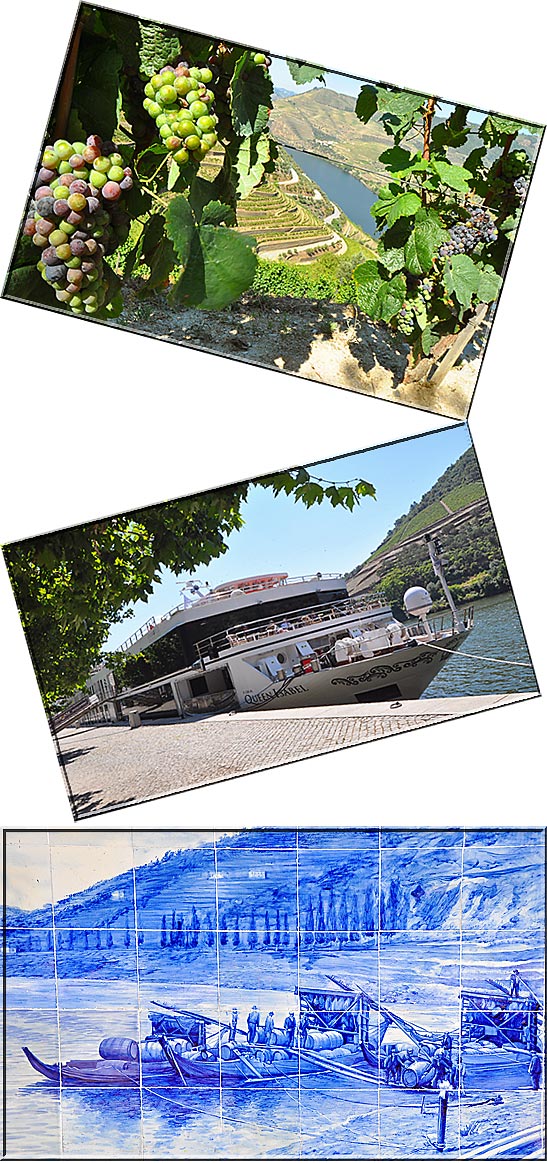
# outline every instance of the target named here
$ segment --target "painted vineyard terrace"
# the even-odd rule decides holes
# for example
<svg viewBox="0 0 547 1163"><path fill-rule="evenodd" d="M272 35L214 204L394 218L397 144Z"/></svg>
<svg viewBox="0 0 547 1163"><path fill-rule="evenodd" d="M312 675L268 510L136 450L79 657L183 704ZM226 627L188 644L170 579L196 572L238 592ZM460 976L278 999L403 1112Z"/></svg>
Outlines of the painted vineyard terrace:
<svg viewBox="0 0 547 1163"><path fill-rule="evenodd" d="M307 831L6 833L6 1149L9 1157L79 1157L266 1158L270 1157L431 1158L442 1151L456 1158L543 1157L544 965L544 831L314 830Z"/></svg>
<svg viewBox="0 0 547 1163"><path fill-rule="evenodd" d="M266 51L83 3L78 14L4 293L8 297L107 322L310 378L461 418L467 415L486 340L530 184L543 127L421 93L329 72L326 68L269 55Z"/></svg>

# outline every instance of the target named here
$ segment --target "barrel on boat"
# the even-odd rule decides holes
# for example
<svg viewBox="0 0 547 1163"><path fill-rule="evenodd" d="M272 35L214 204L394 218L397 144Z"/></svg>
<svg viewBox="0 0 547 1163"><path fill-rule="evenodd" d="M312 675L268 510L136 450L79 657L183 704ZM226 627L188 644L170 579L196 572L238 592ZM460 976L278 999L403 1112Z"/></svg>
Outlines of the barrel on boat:
<svg viewBox="0 0 547 1163"><path fill-rule="evenodd" d="M99 1054L102 1059L109 1060L115 1059L129 1061L137 1061L139 1057L139 1047L137 1042L133 1039L118 1037L104 1037L99 1046Z"/></svg>
<svg viewBox="0 0 547 1163"><path fill-rule="evenodd" d="M280 1048L278 1049L274 1049L272 1053L272 1058L274 1062L278 1062L284 1060L288 1060L290 1056L285 1049Z"/></svg>
<svg viewBox="0 0 547 1163"><path fill-rule="evenodd" d="M336 1031L330 1030L318 1031L314 1030L313 1032L308 1032L305 1043L305 1049L312 1050L324 1050L331 1049L343 1046L344 1042L343 1035Z"/></svg>
<svg viewBox="0 0 547 1163"><path fill-rule="evenodd" d="M405 1087L412 1088L425 1084L430 1081L433 1076L433 1069L431 1063L426 1060L419 1060L414 1062L403 1070L402 1080Z"/></svg>

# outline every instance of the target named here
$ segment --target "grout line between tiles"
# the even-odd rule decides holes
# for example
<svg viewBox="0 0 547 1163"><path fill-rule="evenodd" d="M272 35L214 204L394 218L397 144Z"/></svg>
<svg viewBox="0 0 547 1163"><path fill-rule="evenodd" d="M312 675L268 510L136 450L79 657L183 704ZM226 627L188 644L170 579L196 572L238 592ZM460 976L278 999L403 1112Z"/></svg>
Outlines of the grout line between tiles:
<svg viewBox="0 0 547 1163"><path fill-rule="evenodd" d="M59 1150L61 1157L64 1153L63 1144L63 1097L62 1074L61 1064L62 1062L61 1031L59 1005L59 989L57 968L56 945L55 914L55 909L53 885L52 849L50 841L50 833L48 832L47 837L49 860L50 880L52 915L53 950L55 989L57 1028L58 1051L59 1073L59 1119L60 1123L59 1132Z"/></svg>

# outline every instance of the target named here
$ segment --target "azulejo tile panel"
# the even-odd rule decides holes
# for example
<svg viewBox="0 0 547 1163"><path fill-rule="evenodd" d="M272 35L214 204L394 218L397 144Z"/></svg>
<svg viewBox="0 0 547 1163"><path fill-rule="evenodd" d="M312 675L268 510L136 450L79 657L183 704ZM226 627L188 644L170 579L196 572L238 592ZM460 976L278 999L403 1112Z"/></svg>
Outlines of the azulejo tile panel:
<svg viewBox="0 0 547 1163"><path fill-rule="evenodd" d="M358 831L101 833L100 847L108 855L108 876L97 879L97 838L83 830L75 847L68 834L52 833L37 845L33 833L7 834L5 925L7 989L6 1149L10 1156L225 1158L325 1157L405 1159L447 1150L454 1158L538 1154L542 1149L544 958L545 919L542 877L528 874L545 863L545 833L541 830L474 830L469 861L465 831L364 831L361 858ZM62 899L55 899L55 883L34 876L49 846L62 868L64 844L77 854L73 892L64 872ZM119 923L120 908L131 911L132 924ZM10 853L17 864L17 876L10 876Z"/></svg>

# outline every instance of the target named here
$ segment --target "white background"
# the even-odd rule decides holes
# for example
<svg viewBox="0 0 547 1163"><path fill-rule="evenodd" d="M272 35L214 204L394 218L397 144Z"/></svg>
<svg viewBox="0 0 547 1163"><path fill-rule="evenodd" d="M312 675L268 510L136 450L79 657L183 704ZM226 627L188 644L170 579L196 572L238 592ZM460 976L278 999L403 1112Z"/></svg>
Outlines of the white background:
<svg viewBox="0 0 547 1163"><path fill-rule="evenodd" d="M285 467L337 455L441 426L443 420L420 412L8 302L1 301L3 371L0 543ZM530 702L116 812L82 827L238 827L258 825L544 825L547 821L545 786L540 777L543 700ZM351 0L336 8L277 0L275 5L231 5L211 0L202 10L184 8L184 17L204 31L326 65L330 69L423 90L536 122L547 121L544 50L536 4L526 0L504 17L494 0L470 7L409 5L407 1L370 6ZM540 685L545 667L545 563L540 533L544 520L545 405L545 207L547 203L547 148L543 146L470 417L470 425ZM0 276L7 269L33 167L76 12L71 0L53 6L30 0L3 9L2 194ZM3 563L0 568L2 821L5 827L71 827L72 816ZM119 0L116 7L177 25L183 17L176 2L125 4Z"/></svg>

